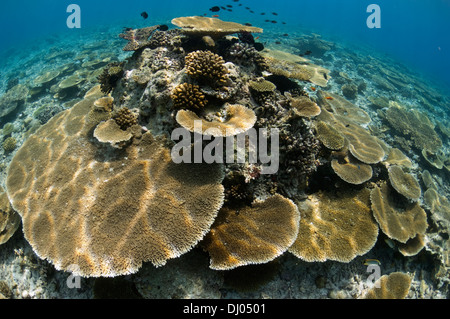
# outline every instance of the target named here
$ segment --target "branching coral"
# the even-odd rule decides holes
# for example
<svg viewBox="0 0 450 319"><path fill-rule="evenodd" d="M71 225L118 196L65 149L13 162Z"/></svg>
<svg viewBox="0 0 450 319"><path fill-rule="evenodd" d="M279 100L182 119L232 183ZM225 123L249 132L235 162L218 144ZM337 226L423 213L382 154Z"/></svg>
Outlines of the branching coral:
<svg viewBox="0 0 450 319"><path fill-rule="evenodd" d="M98 79L101 85L101 90L104 94L108 94L112 91L115 86L117 82L122 76L124 72L122 63L114 62L112 63L111 63L104 69L102 74L98 77Z"/></svg>
<svg viewBox="0 0 450 319"><path fill-rule="evenodd" d="M227 77L228 71L224 64L225 62L223 58L217 54L213 53L210 51L203 51L199 50L190 53L185 57L186 73L191 77L203 83L217 85L223 85L227 83Z"/></svg>
<svg viewBox="0 0 450 319"><path fill-rule="evenodd" d="M16 147L17 142L15 138L13 137L9 137L7 138L6 138L2 145L5 152L9 153L10 152L14 151Z"/></svg>
<svg viewBox="0 0 450 319"><path fill-rule="evenodd" d="M122 130L125 130L130 127L134 125L138 124L138 119L136 115L130 110L126 107L121 107L112 117Z"/></svg>
<svg viewBox="0 0 450 319"><path fill-rule="evenodd" d="M174 104L175 109L189 109L195 111L201 110L205 107L208 102L204 94L200 91L200 87L197 85L188 83L184 83L175 87L171 96Z"/></svg>

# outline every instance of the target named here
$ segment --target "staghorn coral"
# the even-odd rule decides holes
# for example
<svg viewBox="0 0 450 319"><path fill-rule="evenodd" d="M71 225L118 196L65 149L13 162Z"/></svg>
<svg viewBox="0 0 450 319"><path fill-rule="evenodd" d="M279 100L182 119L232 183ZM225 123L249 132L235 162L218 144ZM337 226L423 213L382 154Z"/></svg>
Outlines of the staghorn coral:
<svg viewBox="0 0 450 319"><path fill-rule="evenodd" d="M232 269L242 265L265 263L271 261L285 252L294 241L298 232L300 216L295 203L278 194L261 201L254 202L251 207L242 207L238 209L233 209L226 207L222 208L211 230L205 238L203 245L211 257L210 268L218 270Z"/></svg>
<svg viewBox="0 0 450 319"><path fill-rule="evenodd" d="M111 148L107 150L99 143L92 143L92 132L96 125L88 119L88 114L99 95L94 94L86 98L69 109L57 115L31 135L18 151L10 164L6 182L8 195L14 208L22 218L24 235L38 256L49 261L59 270L69 270L75 275L90 277L123 275L136 272L146 260L157 266L164 265L167 260L184 254L200 241L209 230L223 202L223 169L221 165L187 164L173 164L166 139L155 138L148 132L126 149L118 150Z"/></svg>
<svg viewBox="0 0 450 319"><path fill-rule="evenodd" d="M245 132L254 126L256 120L256 116L253 110L250 109L238 104L231 104L227 103L224 108L223 113L213 117L212 121L208 121L189 110L181 110L177 112L176 119L177 123L189 131L201 134L211 135L217 137L233 136ZM196 124L201 122L201 127L196 125Z"/></svg>
<svg viewBox="0 0 450 319"><path fill-rule="evenodd" d="M114 63L110 63L107 67L105 67L102 73L98 78L98 80L101 86L100 87L101 91L105 94L109 94L113 89L116 85L117 81L122 77L124 72L123 67L123 63L113 62Z"/></svg>
<svg viewBox="0 0 450 319"><path fill-rule="evenodd" d="M176 86L172 93L171 97L173 101L174 107L176 109L187 109L195 111L201 110L205 107L208 102L204 94L200 91L200 87L197 85L188 83L184 83Z"/></svg>
<svg viewBox="0 0 450 319"><path fill-rule="evenodd" d="M263 29L251 26L248 26L233 22L223 21L219 19L215 18L204 17L198 16L190 16L188 17L181 17L172 19L171 23L179 27L181 27L183 32L187 34L199 36L203 36L207 35L213 38L218 38L223 37L230 34L244 32L258 33L262 33Z"/></svg>
<svg viewBox="0 0 450 319"><path fill-rule="evenodd" d="M401 167L396 165L393 165L388 168L389 179L392 186L398 193L404 196L408 199L413 201L417 201L421 195L421 191L420 186L417 180L409 173L405 173Z"/></svg>
<svg viewBox="0 0 450 319"><path fill-rule="evenodd" d="M407 202L398 198L398 196L392 188L384 181L380 186L376 186L371 192L371 205L374 216L383 232L390 238L405 244L409 239L413 238L418 234L424 234L428 226L426 212L416 203Z"/></svg>
<svg viewBox="0 0 450 319"><path fill-rule="evenodd" d="M372 216L370 208L369 189L363 189L359 191L350 190L336 195L321 192L310 196L304 203L298 203L301 217L299 234L294 244L288 250L299 258L309 262L323 262L327 260L333 260L341 262L349 262L357 256L365 254L374 246L378 235L378 227Z"/></svg>
<svg viewBox="0 0 450 319"><path fill-rule="evenodd" d="M411 284L412 279L410 275L403 273L399 272L395 272L388 275L384 275L374 283L376 285L363 294L362 299L404 299L408 295Z"/></svg>
<svg viewBox="0 0 450 319"><path fill-rule="evenodd" d="M16 148L17 140L13 137L9 137L5 139L5 140L2 144L2 146L5 152L8 153L14 151Z"/></svg>
<svg viewBox="0 0 450 319"><path fill-rule="evenodd" d="M217 54L213 53L210 51L204 51L198 50L188 54L185 58L186 73L191 77L199 81L199 82L204 83L211 85L223 85L227 83L227 79L228 69L224 66L225 62L223 58Z"/></svg>
<svg viewBox="0 0 450 319"><path fill-rule="evenodd" d="M130 110L126 107L121 107L112 117L113 119L122 130L126 130L132 126L138 124L138 119L136 115Z"/></svg>
<svg viewBox="0 0 450 319"><path fill-rule="evenodd" d="M19 227L21 221L20 216L15 212L11 206L10 202L4 189L0 185L0 245L6 243L14 234Z"/></svg>

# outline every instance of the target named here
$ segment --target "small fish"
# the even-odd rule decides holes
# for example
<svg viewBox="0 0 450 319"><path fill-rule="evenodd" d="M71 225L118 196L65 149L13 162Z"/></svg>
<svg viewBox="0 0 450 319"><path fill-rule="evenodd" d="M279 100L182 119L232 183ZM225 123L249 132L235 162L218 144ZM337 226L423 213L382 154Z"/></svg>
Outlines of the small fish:
<svg viewBox="0 0 450 319"><path fill-rule="evenodd" d="M216 18L220 16L216 14L214 15L211 16L215 18Z"/></svg>
<svg viewBox="0 0 450 319"><path fill-rule="evenodd" d="M249 11L250 13L254 13L254 11L250 10Z"/></svg>
<svg viewBox="0 0 450 319"><path fill-rule="evenodd" d="M284 34L282 35L286 37L290 36L286 33Z"/></svg>
<svg viewBox="0 0 450 319"><path fill-rule="evenodd" d="M254 39L257 40L261 37L258 36Z"/></svg>
<svg viewBox="0 0 450 319"><path fill-rule="evenodd" d="M221 6L222 9L225 10L226 10L226 7Z"/></svg>
<svg viewBox="0 0 450 319"><path fill-rule="evenodd" d="M281 42L279 41L275 41L275 44L281 44Z"/></svg>
<svg viewBox="0 0 450 319"><path fill-rule="evenodd" d="M329 96L325 97L327 100L333 100L333 97Z"/></svg>
<svg viewBox="0 0 450 319"><path fill-rule="evenodd" d="M265 22L270 22L270 20L266 19Z"/></svg>
<svg viewBox="0 0 450 319"><path fill-rule="evenodd" d="M316 88L315 87L311 87L309 88L313 91L316 91Z"/></svg>
<svg viewBox="0 0 450 319"><path fill-rule="evenodd" d="M283 25L287 24L285 23L287 22L282 22Z"/></svg>
<svg viewBox="0 0 450 319"><path fill-rule="evenodd" d="M250 23L244 23L244 25L248 26L252 26L252 24Z"/></svg>
<svg viewBox="0 0 450 319"><path fill-rule="evenodd" d="M162 31L166 31L170 28L166 25L159 25L158 30Z"/></svg>
<svg viewBox="0 0 450 319"><path fill-rule="evenodd" d="M308 50L303 54L308 55L309 55L313 52L309 50Z"/></svg>
<svg viewBox="0 0 450 319"><path fill-rule="evenodd" d="M363 264L367 266L370 265L381 265L381 262L379 260L375 259L365 259Z"/></svg>
<svg viewBox="0 0 450 319"><path fill-rule="evenodd" d="M148 13L144 11L144 12L141 13L141 16L145 19L149 18L148 17Z"/></svg>
<svg viewBox="0 0 450 319"><path fill-rule="evenodd" d="M214 6L209 9L209 10L213 12L217 12L220 11L220 7L216 6Z"/></svg>
<svg viewBox="0 0 450 319"><path fill-rule="evenodd" d="M395 242L389 238L386 238L385 241L388 246L392 249L394 249L396 246Z"/></svg>
<svg viewBox="0 0 450 319"><path fill-rule="evenodd" d="M228 8L232 8L232 5L226 5Z"/></svg>
<svg viewBox="0 0 450 319"><path fill-rule="evenodd" d="M265 15L265 13L263 12L259 15Z"/></svg>
<svg viewBox="0 0 450 319"><path fill-rule="evenodd" d="M273 15L277 16L279 15L275 12L272 12Z"/></svg>
<svg viewBox="0 0 450 319"><path fill-rule="evenodd" d="M278 22L274 20L272 20L271 23L275 23L274 24Z"/></svg>
<svg viewBox="0 0 450 319"><path fill-rule="evenodd" d="M240 0L233 0L233 2L238 2Z"/></svg>

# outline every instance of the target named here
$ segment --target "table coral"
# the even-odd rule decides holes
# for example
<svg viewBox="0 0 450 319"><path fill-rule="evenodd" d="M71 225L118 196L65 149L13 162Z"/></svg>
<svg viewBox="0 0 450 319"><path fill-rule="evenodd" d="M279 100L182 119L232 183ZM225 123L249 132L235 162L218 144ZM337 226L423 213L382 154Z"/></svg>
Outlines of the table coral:
<svg viewBox="0 0 450 319"><path fill-rule="evenodd" d="M256 120L256 116L253 110L250 109L238 104L229 104L227 103L224 108L225 116L216 118L215 120L208 121L189 110L181 110L177 112L176 121L183 127L189 131L197 133L223 137L228 136L233 136L245 132L254 126ZM196 123L201 123L201 126L196 127Z"/></svg>
<svg viewBox="0 0 450 319"><path fill-rule="evenodd" d="M390 238L398 241L404 243L418 234L424 234L428 226L426 212L420 207L418 203L412 203L399 200L398 196L392 188L384 181L380 186L376 186L371 192L371 205L374 216L383 232Z"/></svg>
<svg viewBox="0 0 450 319"><path fill-rule="evenodd" d="M402 167L395 165L391 165L388 170L389 179L391 184L396 191L412 201L416 201L420 198L421 194L421 190L420 186L418 182L413 175L410 174L403 171Z"/></svg>
<svg viewBox="0 0 450 319"><path fill-rule="evenodd" d="M226 207L222 208L210 232L205 238L203 245L212 258L210 268L218 270L226 270L249 264L267 263L285 252L294 241L297 236L300 216L296 206L293 202L280 195L275 195L263 201L255 202L250 206L233 209Z"/></svg>
<svg viewBox="0 0 450 319"><path fill-rule="evenodd" d="M15 212L12 207L6 193L4 189L0 185L0 245L6 243L14 234L19 227L21 223L20 215Z"/></svg>
<svg viewBox="0 0 450 319"><path fill-rule="evenodd" d="M388 275L384 275L379 279L375 282L375 286L368 290L362 297L364 299L404 299L408 295L411 285L411 276L407 274L399 272L395 272Z"/></svg>
<svg viewBox="0 0 450 319"><path fill-rule="evenodd" d="M307 201L298 204L301 217L299 233L295 243L288 249L291 253L303 260L310 262L333 260L341 262L349 262L357 256L365 254L374 246L378 236L378 227L372 216L369 197L370 192L367 188L359 191L347 191L338 195L323 192L311 195Z"/></svg>
<svg viewBox="0 0 450 319"><path fill-rule="evenodd" d="M119 151L107 150L98 143L92 143L92 133L97 123L90 121L88 114L99 95L92 94L71 108L57 115L31 135L18 151L10 164L6 183L8 195L14 208L22 218L24 235L38 256L49 261L59 270L70 270L75 275L90 277L123 275L136 272L146 260L157 266L164 265L168 259L177 257L189 251L209 230L223 202L222 165L186 164L176 164L172 162L165 138L155 138L148 132L144 134L130 146Z"/></svg>

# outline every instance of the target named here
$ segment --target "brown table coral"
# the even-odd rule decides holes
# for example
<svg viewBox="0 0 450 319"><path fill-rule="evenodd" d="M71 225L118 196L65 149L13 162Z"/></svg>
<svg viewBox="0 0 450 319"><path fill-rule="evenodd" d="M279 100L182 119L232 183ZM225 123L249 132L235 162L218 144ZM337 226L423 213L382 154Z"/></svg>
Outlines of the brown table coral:
<svg viewBox="0 0 450 319"><path fill-rule="evenodd" d="M31 136L17 152L10 165L7 178L7 191L13 206L22 217L24 234L38 256L51 262L59 270L70 270L76 275L89 277L122 275L136 272L146 260L160 267L169 259L177 257L191 249L209 230L223 202L222 165L184 164L173 164L165 139L155 138L148 132L127 148L120 150L108 148L94 139L92 133L97 123L90 121L88 114L99 95L90 92L90 95L70 109L58 114Z"/></svg>

